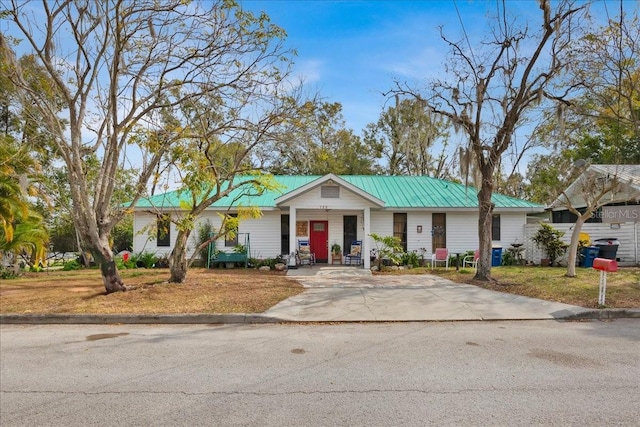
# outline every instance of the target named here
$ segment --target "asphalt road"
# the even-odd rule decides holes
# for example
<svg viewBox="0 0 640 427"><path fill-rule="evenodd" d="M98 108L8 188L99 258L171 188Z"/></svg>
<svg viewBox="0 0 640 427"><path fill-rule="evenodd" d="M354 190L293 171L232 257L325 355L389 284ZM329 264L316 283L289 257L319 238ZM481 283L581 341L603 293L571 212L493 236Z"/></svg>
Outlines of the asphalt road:
<svg viewBox="0 0 640 427"><path fill-rule="evenodd" d="M1 326L0 331L0 426L237 426L388 426L461 425L637 425L640 418L640 321L632 319L612 321L566 322L555 321L422 323L237 325L95 325Z"/></svg>

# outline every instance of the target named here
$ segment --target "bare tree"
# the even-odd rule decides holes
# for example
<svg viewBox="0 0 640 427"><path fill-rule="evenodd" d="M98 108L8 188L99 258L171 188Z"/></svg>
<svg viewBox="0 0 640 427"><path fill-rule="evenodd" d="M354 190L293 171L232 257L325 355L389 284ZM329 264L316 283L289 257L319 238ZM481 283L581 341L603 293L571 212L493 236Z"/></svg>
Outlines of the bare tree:
<svg viewBox="0 0 640 427"><path fill-rule="evenodd" d="M565 275L569 277L576 277L576 262L579 239L583 224L600 208L605 205L617 201L627 201L629 195L623 191L627 188L619 175L623 170L625 166L589 166L552 204L551 208L564 207L578 217L572 229L569 252L567 271ZM622 196L619 200L618 193Z"/></svg>
<svg viewBox="0 0 640 427"><path fill-rule="evenodd" d="M398 83L394 92L412 95L423 101L433 113L443 116L451 122L455 129L464 132L468 140L468 149L481 177L478 195L479 209L479 220L478 224L480 257L475 280L490 280L491 262L491 234L493 205L491 198L495 184L495 173L502 156L513 143L513 136L516 129L530 111L545 101L563 102L571 88L563 87L559 93L553 93L553 83L568 65L565 60L574 27L574 21L585 6L576 6L570 1L559 1L553 9L550 1L540 0L540 30L532 35L527 25L520 26L503 10L492 33L493 39L476 49L472 48L467 38L456 42L446 37L441 28L441 37L451 48L451 57L446 69L452 81L437 79L433 81L427 91L418 91L406 84ZM505 9L509 3L503 3Z"/></svg>
<svg viewBox="0 0 640 427"><path fill-rule="evenodd" d="M262 63L282 58L281 40L285 32L270 24L266 15L255 16L244 12L232 1L195 2L142 0L132 1L106 0L59 0L36 3L19 0L0 0L0 9L4 9L3 19L12 23L11 32L20 34L25 44L17 46L47 71L48 82L34 81L28 73L24 73L4 39L0 45L9 77L20 90L23 103L38 109L56 153L61 157L68 170L73 206L73 221L83 244L100 264L105 288L108 293L127 289L118 273L109 240L110 232L126 210L112 204L112 196L117 185L116 172L129 154L135 153L141 165L132 206L142 196L161 159L173 144L182 137L183 129L166 119L166 110L203 95L215 95L223 102L242 92L250 92L262 70ZM95 152L101 160L98 180L92 188L85 178L87 171L86 157Z"/></svg>

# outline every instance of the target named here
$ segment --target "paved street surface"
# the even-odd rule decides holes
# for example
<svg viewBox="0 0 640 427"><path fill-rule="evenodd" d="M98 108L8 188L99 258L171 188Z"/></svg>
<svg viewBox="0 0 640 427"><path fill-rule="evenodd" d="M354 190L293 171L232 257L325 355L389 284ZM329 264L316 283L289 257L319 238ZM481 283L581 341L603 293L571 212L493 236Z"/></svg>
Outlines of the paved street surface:
<svg viewBox="0 0 640 427"><path fill-rule="evenodd" d="M232 325L84 325L0 326L0 426L144 426L326 426L523 425L637 426L640 414L640 320L622 319L614 321L560 322L554 320L509 322L384 323Z"/></svg>

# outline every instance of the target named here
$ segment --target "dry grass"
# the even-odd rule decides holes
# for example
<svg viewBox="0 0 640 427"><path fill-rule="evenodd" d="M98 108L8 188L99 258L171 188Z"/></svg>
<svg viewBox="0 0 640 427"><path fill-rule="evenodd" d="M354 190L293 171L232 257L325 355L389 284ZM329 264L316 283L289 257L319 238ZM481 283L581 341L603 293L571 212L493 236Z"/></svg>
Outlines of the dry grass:
<svg viewBox="0 0 640 427"><path fill-rule="evenodd" d="M492 268L491 273L494 282L488 282L473 281L474 271L469 269L457 271L453 267L446 271L442 268L435 268L432 273L456 282L473 284L485 288L503 292L592 308L598 308L598 300L600 272L589 268L577 268L577 278L564 277L567 268L553 267L511 267L503 266L498 268ZM607 278L606 301L606 307L613 308L640 308L640 268L620 268L617 273L608 273ZM421 268L407 270L402 270L390 274L431 274L433 270Z"/></svg>
<svg viewBox="0 0 640 427"><path fill-rule="evenodd" d="M287 278L283 272L267 272L250 269L237 269L233 270L215 269L210 270L193 268L189 272L184 284L168 284L169 271L165 269L141 269L120 271L125 284L138 288L125 292L106 295L99 271L94 269L64 272L27 273L16 279L0 280L0 314L23 313L45 314L49 313L126 314L229 313L260 313L287 298L302 292L303 288L298 282Z"/></svg>

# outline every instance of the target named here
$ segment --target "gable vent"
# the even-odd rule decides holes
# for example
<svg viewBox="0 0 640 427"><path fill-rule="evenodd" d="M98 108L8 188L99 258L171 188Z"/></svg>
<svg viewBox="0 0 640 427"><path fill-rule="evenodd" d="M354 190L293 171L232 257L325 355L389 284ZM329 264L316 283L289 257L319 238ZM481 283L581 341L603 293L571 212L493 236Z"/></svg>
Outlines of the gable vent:
<svg viewBox="0 0 640 427"><path fill-rule="evenodd" d="M321 186L321 198L339 198L340 196L340 187L338 186Z"/></svg>

